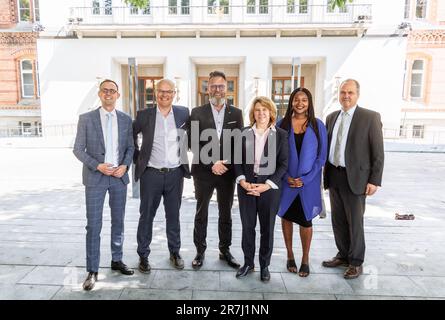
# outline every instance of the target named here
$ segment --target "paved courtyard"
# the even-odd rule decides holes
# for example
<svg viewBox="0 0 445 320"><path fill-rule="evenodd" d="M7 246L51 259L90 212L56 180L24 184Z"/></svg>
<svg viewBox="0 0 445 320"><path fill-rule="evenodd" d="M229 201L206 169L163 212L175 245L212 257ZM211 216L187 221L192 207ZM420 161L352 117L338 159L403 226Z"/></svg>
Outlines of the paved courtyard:
<svg viewBox="0 0 445 320"><path fill-rule="evenodd" d="M16 148L4 146L0 148L0 281L0 299L216 299L221 300L268 299L445 299L445 197L443 184L445 177L445 154L407 153L387 153L383 185L377 194L368 200L365 218L367 250L364 275L356 280L344 281L341 269L326 269L321 266L322 260L332 257L336 252L330 221L327 193L328 219L314 219L314 232L310 261L311 275L305 279L286 271L286 252L278 218L275 230L275 243L271 266L271 281L267 284L260 282L258 270L244 279L236 279L234 270L218 259L217 212L215 201L211 203L208 232L208 248L204 265L199 272L190 268L195 252L192 239L195 204L191 179L186 181L181 215L182 251L186 269L178 271L170 267L165 230L165 221L162 204L156 217L150 262L153 268L151 274L145 275L136 271L134 276L129 277L114 273L110 268L110 227L109 210L105 209L102 233L101 266L99 280L94 291L86 293L80 288L85 276L85 211L83 187L81 183L81 166L69 148ZM137 270L136 235L138 219L138 200L128 197L124 262ZM232 212L233 222L233 238L232 253L242 263L241 228L237 201ZM415 214L415 221L402 221L393 219L396 212ZM294 232L294 245L297 264L302 256L298 232Z"/></svg>

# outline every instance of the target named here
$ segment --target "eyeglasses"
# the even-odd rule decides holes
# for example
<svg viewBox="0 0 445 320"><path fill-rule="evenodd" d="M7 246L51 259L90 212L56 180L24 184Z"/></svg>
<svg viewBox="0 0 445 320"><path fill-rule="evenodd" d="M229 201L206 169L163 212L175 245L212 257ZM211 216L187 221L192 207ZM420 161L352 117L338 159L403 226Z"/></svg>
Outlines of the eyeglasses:
<svg viewBox="0 0 445 320"><path fill-rule="evenodd" d="M109 89L103 88L99 90L101 91L101 92L105 94L113 94L117 93L117 90L113 89Z"/></svg>
<svg viewBox="0 0 445 320"><path fill-rule="evenodd" d="M157 93L161 95L163 94L167 95L171 95L175 93L175 91L173 90L157 90Z"/></svg>
<svg viewBox="0 0 445 320"><path fill-rule="evenodd" d="M209 89L212 91L216 91L218 89L220 91L221 91L225 90L226 86L227 85L222 84L220 85L209 85Z"/></svg>

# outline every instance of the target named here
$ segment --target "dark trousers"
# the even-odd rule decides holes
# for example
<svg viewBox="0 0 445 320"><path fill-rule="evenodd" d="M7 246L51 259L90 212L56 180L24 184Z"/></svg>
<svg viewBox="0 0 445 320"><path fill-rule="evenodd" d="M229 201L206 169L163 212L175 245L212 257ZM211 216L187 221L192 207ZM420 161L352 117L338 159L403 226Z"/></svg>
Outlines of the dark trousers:
<svg viewBox="0 0 445 320"><path fill-rule="evenodd" d="M147 168L141 177L140 182L140 215L137 233L137 239L138 245L137 252L140 257L147 258L151 252L150 247L153 231L153 221L160 203L162 196L165 211L168 246L170 253L179 253L181 244L180 233L180 210L183 187L183 169L180 167L173 171L164 173L152 168Z"/></svg>
<svg viewBox="0 0 445 320"><path fill-rule="evenodd" d="M259 197L248 195L245 190L239 184L237 188L242 228L242 248L244 255L244 263L250 266L254 266L256 231L257 216L260 223L260 244L259 257L260 267L264 268L269 266L273 249L274 231L275 221L280 199L280 191L272 189L262 193Z"/></svg>
<svg viewBox="0 0 445 320"><path fill-rule="evenodd" d="M100 251L101 233L103 217L103 210L106 193L108 192L109 196L109 205L111 213L111 247L112 261L118 261L122 260L123 252L124 230L124 223L126 199L127 195L127 186L118 179L109 177L110 185L96 186L92 187L88 186L85 188L86 208L87 223L86 230L86 266L87 272L98 272L100 261Z"/></svg>
<svg viewBox="0 0 445 320"><path fill-rule="evenodd" d="M194 176L195 197L197 201L196 212L194 223L194 243L198 253L204 253L207 247L206 239L207 233L209 203L215 189L217 193L218 213L218 222L219 248L222 253L230 249L232 237L232 227L231 210L233 202L233 198L235 185L234 179L226 173L221 176L210 175L201 177Z"/></svg>
<svg viewBox="0 0 445 320"><path fill-rule="evenodd" d="M339 169L328 163L329 193L330 198L332 223L335 240L338 251L337 257L347 261L354 266L359 266L363 264L365 253L364 216L366 195L357 195L352 192L348 184L346 172L344 168Z"/></svg>

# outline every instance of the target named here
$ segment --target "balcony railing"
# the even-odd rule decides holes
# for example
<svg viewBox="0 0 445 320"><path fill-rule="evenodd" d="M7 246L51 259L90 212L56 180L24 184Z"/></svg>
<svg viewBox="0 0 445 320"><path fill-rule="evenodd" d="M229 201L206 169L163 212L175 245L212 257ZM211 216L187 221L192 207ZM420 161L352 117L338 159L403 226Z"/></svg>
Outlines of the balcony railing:
<svg viewBox="0 0 445 320"><path fill-rule="evenodd" d="M139 24L148 25L192 24L347 24L371 22L372 12L372 5L359 5L349 4L346 8L331 10L330 6L324 5L291 6L287 5L251 6L226 5L222 6L188 6L184 7L154 6L144 10L138 10L128 7L70 7L70 14L69 23L73 25L135 25Z"/></svg>

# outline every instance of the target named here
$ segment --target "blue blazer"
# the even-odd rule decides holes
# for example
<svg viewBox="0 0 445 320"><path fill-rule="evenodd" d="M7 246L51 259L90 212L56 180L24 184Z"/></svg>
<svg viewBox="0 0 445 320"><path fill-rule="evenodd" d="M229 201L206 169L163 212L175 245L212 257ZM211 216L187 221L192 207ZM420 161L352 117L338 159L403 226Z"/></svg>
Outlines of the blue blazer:
<svg viewBox="0 0 445 320"><path fill-rule="evenodd" d="M73 150L74 155L83 163L83 172L82 170L83 184L86 186L92 186L109 185L109 178L97 170L97 166L105 161L105 145L100 117L99 107L97 109L80 115L79 118L76 137ZM128 170L131 165L134 149L132 134L132 120L128 115L116 109L118 128L118 149L119 155L118 162L119 166L123 164L127 166L127 172L120 178L124 184L129 184Z"/></svg>
<svg viewBox="0 0 445 320"><path fill-rule="evenodd" d="M299 193L306 220L311 220L319 214L322 210L321 191L321 182L322 168L326 162L327 154L327 134L325 126L321 120L317 119L320 140L318 145L317 137L313 128L309 125L304 136L300 156L298 158L296 148L293 128L291 124L288 138L289 150L289 157L287 174L283 178L280 206L278 216L282 217L286 212ZM300 177L304 185L300 188L291 188L287 182L288 177L298 178Z"/></svg>

